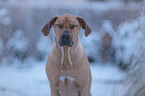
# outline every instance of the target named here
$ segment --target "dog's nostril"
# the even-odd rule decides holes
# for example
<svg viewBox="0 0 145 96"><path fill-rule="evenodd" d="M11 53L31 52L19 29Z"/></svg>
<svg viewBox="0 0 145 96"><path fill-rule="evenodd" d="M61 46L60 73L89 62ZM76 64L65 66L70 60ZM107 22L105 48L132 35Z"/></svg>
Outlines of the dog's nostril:
<svg viewBox="0 0 145 96"><path fill-rule="evenodd" d="M70 38L66 37L66 41L67 40Z"/></svg>
<svg viewBox="0 0 145 96"><path fill-rule="evenodd" d="M70 36L68 35L64 35L60 38L62 38L62 40L69 40L70 38Z"/></svg>
<svg viewBox="0 0 145 96"><path fill-rule="evenodd" d="M66 37L62 37L63 41L65 38Z"/></svg>
<svg viewBox="0 0 145 96"><path fill-rule="evenodd" d="M62 40L69 40L69 37L64 37L66 36L62 37Z"/></svg>

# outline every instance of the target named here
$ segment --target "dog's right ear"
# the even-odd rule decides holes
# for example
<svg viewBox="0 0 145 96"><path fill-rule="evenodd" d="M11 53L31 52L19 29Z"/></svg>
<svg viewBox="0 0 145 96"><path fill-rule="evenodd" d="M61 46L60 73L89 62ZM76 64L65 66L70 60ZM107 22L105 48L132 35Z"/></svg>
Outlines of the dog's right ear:
<svg viewBox="0 0 145 96"><path fill-rule="evenodd" d="M42 33L45 35L43 36L47 36L49 34L50 30L50 29L52 26L52 24L53 26L58 17L56 16L51 19L50 20L44 27L43 26Z"/></svg>
<svg viewBox="0 0 145 96"><path fill-rule="evenodd" d="M85 35L86 37L91 33L91 29L90 28L84 19L78 16L76 17L78 21L82 27L85 31Z"/></svg>

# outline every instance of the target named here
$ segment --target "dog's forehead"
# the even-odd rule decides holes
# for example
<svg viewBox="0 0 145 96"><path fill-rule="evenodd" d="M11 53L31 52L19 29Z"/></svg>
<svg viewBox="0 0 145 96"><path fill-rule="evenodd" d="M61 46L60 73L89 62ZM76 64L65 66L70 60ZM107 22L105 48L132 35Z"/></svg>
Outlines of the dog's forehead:
<svg viewBox="0 0 145 96"><path fill-rule="evenodd" d="M63 16L59 16L57 20L58 23L63 24L74 24L78 23L78 22L75 16L69 15L61 15Z"/></svg>

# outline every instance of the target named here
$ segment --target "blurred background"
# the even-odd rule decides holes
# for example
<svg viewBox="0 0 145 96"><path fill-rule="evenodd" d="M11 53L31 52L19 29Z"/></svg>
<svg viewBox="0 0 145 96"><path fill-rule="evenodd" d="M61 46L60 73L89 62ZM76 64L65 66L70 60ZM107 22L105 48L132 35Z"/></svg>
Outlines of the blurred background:
<svg viewBox="0 0 145 96"><path fill-rule="evenodd" d="M52 45L54 41L54 37L53 28L52 28L49 36L43 36L41 30L45 24L49 21L49 19L57 15L70 14L77 16L81 16L85 20L92 30L92 33L87 37L84 36L84 30L81 29L79 33L79 38L87 54L90 63L92 75L92 86L91 90L92 96L145 96L145 42L145 1L141 0L34 0L0 0L0 96L50 96L50 92L49 83L45 74L45 67L46 61Z"/></svg>

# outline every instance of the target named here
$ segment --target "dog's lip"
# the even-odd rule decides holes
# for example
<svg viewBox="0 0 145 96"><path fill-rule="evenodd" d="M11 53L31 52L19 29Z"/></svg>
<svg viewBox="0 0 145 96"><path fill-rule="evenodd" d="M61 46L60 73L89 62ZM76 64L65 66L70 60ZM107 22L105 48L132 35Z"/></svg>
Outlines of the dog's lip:
<svg viewBox="0 0 145 96"><path fill-rule="evenodd" d="M70 43L66 42L62 42L61 40L59 41L58 42L58 43L60 47L65 46L67 46L72 47L74 42L72 41L68 42Z"/></svg>

